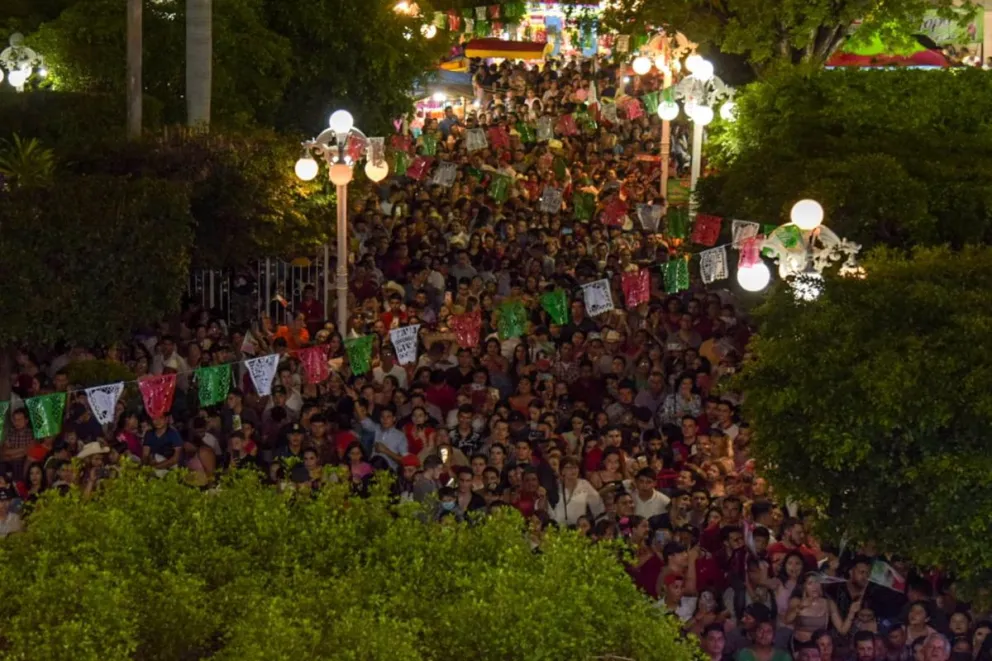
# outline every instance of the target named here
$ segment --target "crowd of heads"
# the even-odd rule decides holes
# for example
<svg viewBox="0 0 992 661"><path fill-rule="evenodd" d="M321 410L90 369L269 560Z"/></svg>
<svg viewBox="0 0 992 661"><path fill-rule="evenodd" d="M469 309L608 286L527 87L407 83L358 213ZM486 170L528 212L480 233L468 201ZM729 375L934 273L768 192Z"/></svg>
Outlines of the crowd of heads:
<svg viewBox="0 0 992 661"><path fill-rule="evenodd" d="M659 203L658 122L655 116L586 125L578 135L557 137L558 144L522 141L518 126L585 107L592 82L602 97L615 96L622 85L658 88L651 76L626 84L616 68L584 60L538 67L509 62L476 68L477 108L460 118L447 108L442 119L419 117L407 129L421 146L425 136L437 137L437 159L459 166L451 187L396 176L357 197L349 211L353 253L348 285L349 329L337 329L313 285L242 320L189 302L181 317L135 334L130 342L98 349L74 346L17 352L0 475L0 535L22 529L45 491L97 493L125 462L144 464L161 475L180 469L192 485L209 489L231 467L257 470L276 488L318 490L330 480L347 482L357 498L366 496L377 477L391 472L394 498L424 503L434 520L450 525L506 507L521 513L536 552L550 527L575 530L592 541L621 540L628 549L622 560L634 582L700 641L709 658L888 661L992 660L985 638L992 627L956 599L952 582L898 558L885 558L907 586L884 585L868 580L878 559L869 549L842 549L807 537L807 513L775 497L750 458L752 437L731 378L745 359L751 328L732 291L704 288L694 277L687 290L668 294L659 267L679 245L629 219L615 226L573 219L572 196L580 187L595 192L599 210L618 197L628 205ZM175 372L176 392L169 415L150 419L142 413L140 397L125 391L112 425L99 425L74 377L96 359L126 367L136 377ZM65 423L56 437L34 438L23 401L33 395L68 392ZM201 408L193 375L195 368L232 362L235 385L222 405ZM260 398L241 361L270 352L280 356L272 394ZM508 149L465 150L466 128L503 126L512 137ZM592 318L585 308L581 284L605 278L611 285L616 308ZM620 276L634 267L652 274L649 301L626 307ZM417 360L401 366L388 331L420 323ZM522 335L502 338L497 331L500 304L518 300L528 312ZM295 352L316 343L327 350L329 378L312 383ZM371 370L357 375L346 357L345 337L372 335ZM568 292L569 321L560 325L540 305L540 295L554 288ZM477 312L481 325L478 342L465 347L449 324L453 316ZM513 177L507 201L488 197L486 181L499 172ZM540 199L546 185L563 190L563 206L555 213L541 212ZM676 129L672 173L682 167Z"/></svg>

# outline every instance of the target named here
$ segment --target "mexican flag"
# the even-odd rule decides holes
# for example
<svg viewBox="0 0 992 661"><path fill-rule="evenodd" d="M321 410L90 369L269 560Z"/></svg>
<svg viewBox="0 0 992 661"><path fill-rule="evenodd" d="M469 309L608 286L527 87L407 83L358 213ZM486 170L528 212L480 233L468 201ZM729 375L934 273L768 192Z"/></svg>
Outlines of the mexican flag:
<svg viewBox="0 0 992 661"><path fill-rule="evenodd" d="M906 587L906 580L901 576L887 563L877 559L872 566L869 581L898 592L904 592Z"/></svg>

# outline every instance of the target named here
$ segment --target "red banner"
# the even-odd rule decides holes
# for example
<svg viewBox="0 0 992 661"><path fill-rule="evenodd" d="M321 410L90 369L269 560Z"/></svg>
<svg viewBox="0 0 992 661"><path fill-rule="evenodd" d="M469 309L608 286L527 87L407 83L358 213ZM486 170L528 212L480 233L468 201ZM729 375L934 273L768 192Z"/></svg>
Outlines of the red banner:
<svg viewBox="0 0 992 661"><path fill-rule="evenodd" d="M478 310L474 312L458 315L452 315L449 319L449 324L456 337L459 346L463 348L473 348L479 344L481 329L481 314Z"/></svg>
<svg viewBox="0 0 992 661"><path fill-rule="evenodd" d="M173 402L176 384L176 373L157 376L147 376L139 379L138 384L148 416L153 419L166 417L169 413Z"/></svg>
<svg viewBox="0 0 992 661"><path fill-rule="evenodd" d="M692 242L703 246L712 247L717 243L721 230L722 222L722 218L716 216L703 214L697 214L691 237Z"/></svg>
<svg viewBox="0 0 992 661"><path fill-rule="evenodd" d="M325 346L315 346L304 349L298 350L297 355L304 369L305 375L308 383L315 384L325 381L329 376L329 369Z"/></svg>
<svg viewBox="0 0 992 661"><path fill-rule="evenodd" d="M622 274L622 286L624 293L627 307L632 308L648 302L650 298L650 272L646 269L642 269L636 272Z"/></svg>

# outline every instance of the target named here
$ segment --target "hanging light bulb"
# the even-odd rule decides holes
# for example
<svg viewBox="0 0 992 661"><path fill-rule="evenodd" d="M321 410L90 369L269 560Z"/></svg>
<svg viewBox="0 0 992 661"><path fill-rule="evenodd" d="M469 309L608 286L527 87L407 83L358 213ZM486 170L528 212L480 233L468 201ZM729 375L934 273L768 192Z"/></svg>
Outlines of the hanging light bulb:
<svg viewBox="0 0 992 661"><path fill-rule="evenodd" d="M351 114L346 110L338 110L333 113L330 118L329 123L330 128L336 133L340 135L349 133L354 125L354 120Z"/></svg>
<svg viewBox="0 0 992 661"><path fill-rule="evenodd" d="M796 203L792 208L790 214L791 221L802 231L812 231L819 227L823 220L824 216L824 212L822 206L814 200L810 199L804 199Z"/></svg>
<svg viewBox="0 0 992 661"><path fill-rule="evenodd" d="M697 54L692 54L687 57L685 61L685 66L686 70L693 74L695 73L700 62L704 62L704 58Z"/></svg>
<svg viewBox="0 0 992 661"><path fill-rule="evenodd" d="M674 101L664 101L658 105L658 116L664 121L671 121L677 118L679 113L679 105Z"/></svg>
<svg viewBox="0 0 992 661"><path fill-rule="evenodd" d="M8 77L9 83L14 87L19 89L25 84L30 74L30 70L26 69L20 69L9 72Z"/></svg>
<svg viewBox="0 0 992 661"><path fill-rule="evenodd" d="M714 74L714 66L708 61L702 58L696 65L692 73L694 77L703 82L707 82L713 78Z"/></svg>
<svg viewBox="0 0 992 661"><path fill-rule="evenodd" d="M763 290L769 284L771 275L767 265L760 261L757 263L748 267L738 269L737 278L740 285L745 291L756 292Z"/></svg>
<svg viewBox="0 0 992 661"><path fill-rule="evenodd" d="M634 72L639 75L645 75L651 70L652 64L651 60L648 57L640 56L633 60L632 67Z"/></svg>
<svg viewBox="0 0 992 661"><path fill-rule="evenodd" d="M388 167L385 162L377 165L370 160L365 164L365 173L370 180L377 183L382 181L388 175L389 171Z"/></svg>
<svg viewBox="0 0 992 661"><path fill-rule="evenodd" d="M343 163L338 163L330 167L330 179L333 184L337 186L344 186L351 182L352 178L352 169L350 166Z"/></svg>
<svg viewBox="0 0 992 661"><path fill-rule="evenodd" d="M711 123L714 117L713 109L709 106L701 105L697 105L694 110L692 117L693 121L697 122L704 127Z"/></svg>
<svg viewBox="0 0 992 661"><path fill-rule="evenodd" d="M303 181L311 181L317 176L319 169L318 163L310 156L308 155L300 158L295 165L295 172L297 177Z"/></svg>
<svg viewBox="0 0 992 661"><path fill-rule="evenodd" d="M433 24L426 24L421 28L421 32L424 37L429 40L435 37L437 33L437 27Z"/></svg>

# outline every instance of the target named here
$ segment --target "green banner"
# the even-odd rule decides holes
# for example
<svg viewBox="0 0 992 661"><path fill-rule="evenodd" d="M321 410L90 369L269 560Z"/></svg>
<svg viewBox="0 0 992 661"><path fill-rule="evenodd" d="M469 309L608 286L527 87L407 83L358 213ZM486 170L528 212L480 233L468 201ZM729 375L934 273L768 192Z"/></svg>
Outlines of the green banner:
<svg viewBox="0 0 992 661"><path fill-rule="evenodd" d="M688 236L689 228L689 212L687 208L681 207L673 207L669 209L667 220L667 233L670 238L684 239Z"/></svg>
<svg viewBox="0 0 992 661"><path fill-rule="evenodd" d="M437 147L438 141L436 136L426 133L421 136L422 150L422 155L435 156L437 152Z"/></svg>
<svg viewBox="0 0 992 661"><path fill-rule="evenodd" d="M527 318L527 313L525 308L521 302L516 300L512 300L504 303L499 308L500 314L498 324L498 330L500 338L504 340L506 339L523 336L526 328Z"/></svg>
<svg viewBox="0 0 992 661"><path fill-rule="evenodd" d="M588 192L581 191L574 194L574 214L576 219L582 221L590 221L594 217L596 206L596 198L595 194Z"/></svg>
<svg viewBox="0 0 992 661"><path fill-rule="evenodd" d="M226 399L231 387L232 377L231 364L213 366L198 368L195 373L198 386L199 401L202 407L208 407L223 403Z"/></svg>
<svg viewBox="0 0 992 661"><path fill-rule="evenodd" d="M496 201L501 203L506 202L509 197L509 190L511 181L509 177L505 175L495 175L488 189L488 195Z"/></svg>
<svg viewBox="0 0 992 661"><path fill-rule="evenodd" d="M556 289L556 290L542 294L540 301L543 309L547 311L556 325L566 325L569 321L569 315L568 294L562 289Z"/></svg>
<svg viewBox="0 0 992 661"><path fill-rule="evenodd" d="M666 289L666 293L673 294L689 289L689 276L688 261L682 257L675 257L664 264L663 271Z"/></svg>
<svg viewBox="0 0 992 661"><path fill-rule="evenodd" d="M34 438L41 439L57 436L61 431L66 400L66 393L55 393L27 399L25 403L31 420Z"/></svg>
<svg viewBox="0 0 992 661"><path fill-rule="evenodd" d="M362 337L346 340L345 345L346 351L353 375L361 375L370 372L373 343L373 335L367 335Z"/></svg>

